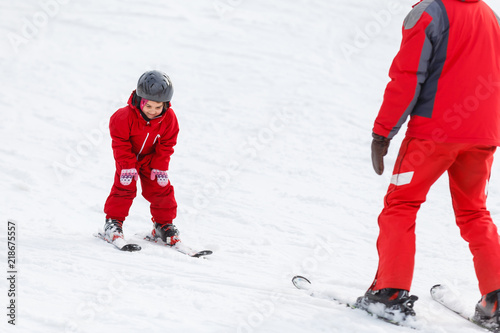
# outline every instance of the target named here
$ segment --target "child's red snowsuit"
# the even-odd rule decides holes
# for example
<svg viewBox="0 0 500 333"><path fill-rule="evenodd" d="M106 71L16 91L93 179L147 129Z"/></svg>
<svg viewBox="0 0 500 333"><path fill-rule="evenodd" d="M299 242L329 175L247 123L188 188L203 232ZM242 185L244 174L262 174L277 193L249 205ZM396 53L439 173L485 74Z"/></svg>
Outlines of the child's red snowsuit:
<svg viewBox="0 0 500 333"><path fill-rule="evenodd" d="M168 170L170 158L173 153L179 130L177 119L171 107L161 117L146 121L142 116L139 109L132 102L135 90L130 97L127 106L116 111L112 116L109 124L114 157L116 162L116 170L114 182L111 192L105 204L104 210L106 217L123 221L128 215L132 202L136 195L137 190L135 181L126 187L120 183L120 174L122 169L136 168L141 179L142 195L151 203L150 210L155 221L161 224L170 223L176 217L177 207L173 187L169 182L167 186L161 187L156 180L150 180L151 169Z"/></svg>

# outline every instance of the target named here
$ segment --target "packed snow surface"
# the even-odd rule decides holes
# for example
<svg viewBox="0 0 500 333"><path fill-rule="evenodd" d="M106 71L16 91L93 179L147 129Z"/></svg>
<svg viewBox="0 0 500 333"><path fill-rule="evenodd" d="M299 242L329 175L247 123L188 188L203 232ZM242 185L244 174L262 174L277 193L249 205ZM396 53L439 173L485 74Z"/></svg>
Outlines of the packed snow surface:
<svg viewBox="0 0 500 333"><path fill-rule="evenodd" d="M302 274L328 292L352 301L371 285L377 266L377 219L404 130L392 141L383 177L375 175L370 160L371 129L387 83L389 66L400 45L402 21L416 0L285 1L241 0L180 1L126 0L27 0L0 2L0 48L2 120L0 124L0 260L3 273L0 284L1 332L412 332L409 328L393 326L325 299L314 298L292 286L291 277ZM126 103L140 75L151 68L168 72L176 88L172 102L181 130L169 172L180 208L176 222L185 245L215 251L208 259L192 258L140 239L136 234L151 230L149 205L139 194L124 225L125 237L144 247L139 253L121 252L92 235L104 224L103 206L111 187L115 170L108 128L109 117ZM420 332L474 332L478 329L431 300L429 290L436 283L447 284L472 311L480 296L467 244L461 238L453 216L446 175L434 185L417 218L417 255L412 293L420 297L415 306ZM495 220L500 221L500 166L495 163L489 190L489 207ZM7 230L15 224L15 297L10 295ZM15 301L15 326L8 324L11 300ZM489 0L490 5L500 13L500 2Z"/></svg>

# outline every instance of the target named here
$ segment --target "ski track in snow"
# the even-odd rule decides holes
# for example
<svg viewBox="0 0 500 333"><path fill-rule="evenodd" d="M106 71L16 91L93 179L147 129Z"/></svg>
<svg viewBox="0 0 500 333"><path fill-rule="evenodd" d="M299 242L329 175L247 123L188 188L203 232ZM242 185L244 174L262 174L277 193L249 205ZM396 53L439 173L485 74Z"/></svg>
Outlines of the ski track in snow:
<svg viewBox="0 0 500 333"><path fill-rule="evenodd" d="M298 273L352 301L369 287L377 268L376 240L378 229L376 221L390 177L389 170L380 178L373 172L370 159L371 128L382 99L390 64L399 46L401 23L415 1L354 0L342 3L313 0L283 1L129 1L25 1L0 5L0 34L4 44L0 51L2 120L0 127L1 210L0 259L7 272L6 220L17 221L18 249L17 326L10 326L4 314L0 327L11 332L389 332L411 331L374 320L361 311L349 310L333 302L314 298L294 288L290 279ZM103 205L113 181L114 167L107 122L112 113L125 104L140 74L151 68L168 72L176 88L172 103L182 128L169 173L179 205L177 222L183 241L194 248L215 251L208 259L194 259L136 238L135 234L148 232L151 227L148 204L139 194L124 225L125 236L143 247L139 253L123 253L91 235L104 225ZM415 307L422 332L473 332L478 330L432 302L428 290L436 283L448 284L473 308L479 296L470 254L455 225L445 176L434 185L417 219L417 258L412 292L420 297ZM491 181L489 207L495 220L500 221L500 167L495 163ZM392 142L385 166L391 170L404 129ZM0 283L1 305L7 314L7 279ZM361 30L371 34L367 39L359 39ZM499 13L499 3L488 2ZM354 52L346 57L346 45Z"/></svg>

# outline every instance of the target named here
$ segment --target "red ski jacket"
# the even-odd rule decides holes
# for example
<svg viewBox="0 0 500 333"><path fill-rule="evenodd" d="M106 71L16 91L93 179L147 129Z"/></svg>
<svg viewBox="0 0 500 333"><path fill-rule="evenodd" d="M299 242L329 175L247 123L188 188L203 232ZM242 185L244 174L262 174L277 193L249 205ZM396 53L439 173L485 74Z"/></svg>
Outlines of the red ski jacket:
<svg viewBox="0 0 500 333"><path fill-rule="evenodd" d="M382 105L374 124L373 132L384 137L393 138L410 115L407 136L443 142L454 142L482 144L500 146L500 19L485 2L478 0L424 0L417 4L405 19L403 27L403 35L401 47L392 64L389 74L391 79L386 88Z"/></svg>
<svg viewBox="0 0 500 333"><path fill-rule="evenodd" d="M173 147L176 145L179 128L177 119L172 108L168 108L164 114L157 118L147 121L142 116L139 109L132 102L135 90L130 97L127 106L118 110L111 116L109 125L112 142L113 153L118 167L122 169L137 168L137 163L143 159L146 155L152 155L150 165L151 169L168 170L170 158L174 151Z"/></svg>

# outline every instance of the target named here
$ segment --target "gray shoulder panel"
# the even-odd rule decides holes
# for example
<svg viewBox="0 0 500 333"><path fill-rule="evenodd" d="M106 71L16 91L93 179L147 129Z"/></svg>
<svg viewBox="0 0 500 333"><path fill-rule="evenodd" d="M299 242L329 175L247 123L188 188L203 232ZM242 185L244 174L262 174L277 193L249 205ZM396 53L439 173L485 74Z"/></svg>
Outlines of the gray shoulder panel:
<svg viewBox="0 0 500 333"><path fill-rule="evenodd" d="M407 29L412 29L420 19L422 15L425 11L431 4L435 2L435 0L424 0L414 7L407 16L404 21L404 28Z"/></svg>

